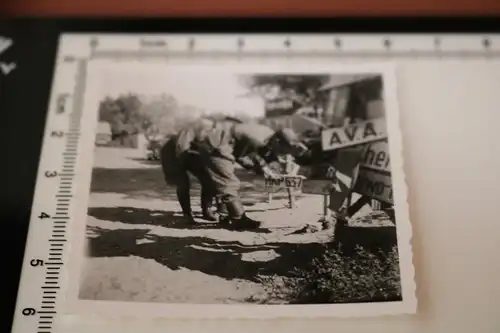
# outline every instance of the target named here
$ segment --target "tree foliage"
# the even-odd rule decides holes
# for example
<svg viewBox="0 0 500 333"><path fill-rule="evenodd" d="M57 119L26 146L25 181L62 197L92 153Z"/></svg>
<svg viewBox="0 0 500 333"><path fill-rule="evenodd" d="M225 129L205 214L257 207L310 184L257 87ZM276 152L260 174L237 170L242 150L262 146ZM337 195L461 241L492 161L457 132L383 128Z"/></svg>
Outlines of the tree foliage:
<svg viewBox="0 0 500 333"><path fill-rule="evenodd" d="M164 94L157 97L144 100L141 107L141 113L143 118L144 130L147 137L155 137L162 134L166 134L173 131L175 128L174 119L179 107L176 99L168 95Z"/></svg>
<svg viewBox="0 0 500 333"><path fill-rule="evenodd" d="M135 134L141 131L143 118L140 111L141 106L141 102L137 95L130 94L125 95L121 95L114 99L110 97L106 97L100 104L99 111L99 121L105 121L110 123L112 135L117 135L121 133Z"/></svg>
<svg viewBox="0 0 500 333"><path fill-rule="evenodd" d="M261 96L264 100L269 101L282 98L295 100L305 106L315 106L322 102L324 95L320 92L319 88L329 81L329 75L313 75L309 74L305 75L263 75L259 74L257 75L245 76L241 78L241 82L244 86L248 87L251 93Z"/></svg>
<svg viewBox="0 0 500 333"><path fill-rule="evenodd" d="M154 140L174 134L180 129L190 122L198 118L203 114L203 110L190 105L181 105L172 95L164 94L157 96L141 96L133 94L125 94L115 98L107 97L101 101L99 111L99 121L104 121L110 123L112 136L115 137L133 134L143 133L148 140Z"/></svg>

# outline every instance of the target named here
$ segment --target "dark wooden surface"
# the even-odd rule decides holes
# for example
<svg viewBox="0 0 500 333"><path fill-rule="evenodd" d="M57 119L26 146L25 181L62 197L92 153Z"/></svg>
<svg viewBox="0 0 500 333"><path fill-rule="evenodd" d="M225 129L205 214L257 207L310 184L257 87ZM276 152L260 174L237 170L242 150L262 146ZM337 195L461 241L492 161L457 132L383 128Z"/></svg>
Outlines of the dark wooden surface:
<svg viewBox="0 0 500 333"><path fill-rule="evenodd" d="M223 0L90 0L0 0L0 10L1 14L40 16L52 15L121 16L243 16L363 16L435 15L492 15L500 13L500 0L494 0L348 0L259 0L245 1Z"/></svg>

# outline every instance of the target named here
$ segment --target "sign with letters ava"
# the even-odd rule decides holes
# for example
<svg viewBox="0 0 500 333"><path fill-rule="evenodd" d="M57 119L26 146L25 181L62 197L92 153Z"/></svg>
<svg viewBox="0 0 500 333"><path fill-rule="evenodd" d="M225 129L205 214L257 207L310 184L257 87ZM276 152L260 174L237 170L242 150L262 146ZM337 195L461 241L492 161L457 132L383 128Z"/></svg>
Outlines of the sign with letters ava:
<svg viewBox="0 0 500 333"><path fill-rule="evenodd" d="M386 139L387 137L386 121L383 117L354 124L344 127L327 129L322 132L322 147L323 151L335 150L338 149L370 142Z"/></svg>

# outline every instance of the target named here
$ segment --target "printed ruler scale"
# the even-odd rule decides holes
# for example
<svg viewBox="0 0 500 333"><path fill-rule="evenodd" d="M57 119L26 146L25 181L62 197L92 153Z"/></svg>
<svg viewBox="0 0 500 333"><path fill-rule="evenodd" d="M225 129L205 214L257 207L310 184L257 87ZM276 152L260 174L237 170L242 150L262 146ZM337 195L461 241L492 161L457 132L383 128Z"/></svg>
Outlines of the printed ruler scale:
<svg viewBox="0 0 500 333"><path fill-rule="evenodd" d="M60 42L45 129L30 223L12 333L25 333L29 332L46 333L57 332L57 317L63 313L65 281L64 269L69 248L68 224L73 223L72 210L76 201L75 192L79 160L80 132L90 130L80 128L83 97L86 81L86 66L89 61L100 58L132 58L141 59L151 57L168 61L169 57L194 55L206 58L224 56L241 58L263 55L288 56L329 56L333 61L339 56L389 58L402 57L476 57L480 59L500 56L500 35L365 35L361 34L281 35L134 35L97 35L63 35Z"/></svg>
<svg viewBox="0 0 500 333"><path fill-rule="evenodd" d="M82 90L81 85L84 81L84 62L63 60L57 64L43 143L32 213L26 247L22 276L18 296L17 312L15 318L13 332L53 332L55 318L57 314L57 305L60 298L60 291L64 284L64 255L68 245L67 229L74 190L75 172L78 150L82 95L74 93ZM68 81L73 81L75 86L65 85Z"/></svg>

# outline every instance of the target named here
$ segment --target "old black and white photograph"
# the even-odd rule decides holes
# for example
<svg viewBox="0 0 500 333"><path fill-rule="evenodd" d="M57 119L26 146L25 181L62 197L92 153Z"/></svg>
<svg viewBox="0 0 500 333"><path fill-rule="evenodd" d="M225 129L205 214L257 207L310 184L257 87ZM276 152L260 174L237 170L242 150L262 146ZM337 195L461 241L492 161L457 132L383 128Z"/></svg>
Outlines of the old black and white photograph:
<svg viewBox="0 0 500 333"><path fill-rule="evenodd" d="M384 71L356 69L355 65L309 70L306 64L287 71L285 65L278 66L281 70L240 66L178 66L159 63L142 68L135 63L121 64L114 69L100 72L98 102L88 104L84 111L94 118L91 174L85 215L79 223L85 223L84 249L80 254L78 300L92 306L96 304L160 305L164 304L246 306L257 308L268 305L285 307L320 305L341 307L348 304L354 313L354 305L393 306L394 313L412 292L413 275L402 278L405 267L411 267L411 248L406 237L401 244L400 235L411 233L408 217L395 94L395 83L387 86Z"/></svg>

